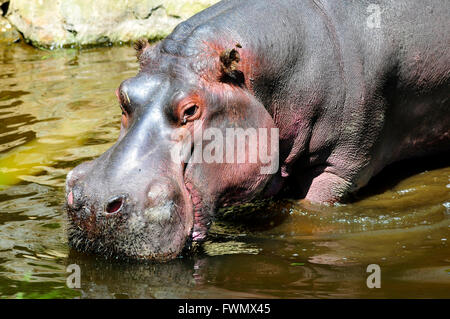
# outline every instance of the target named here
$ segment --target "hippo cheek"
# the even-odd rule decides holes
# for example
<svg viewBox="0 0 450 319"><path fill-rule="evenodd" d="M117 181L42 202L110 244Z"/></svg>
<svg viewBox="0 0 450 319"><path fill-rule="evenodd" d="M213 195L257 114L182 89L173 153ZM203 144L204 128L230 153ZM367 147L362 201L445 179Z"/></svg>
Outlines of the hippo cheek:
<svg viewBox="0 0 450 319"><path fill-rule="evenodd" d="M222 106L222 112L217 112L218 116L210 116L202 123L202 131L208 138L201 143L196 142L194 146L192 161L189 161L185 174L185 182L191 194L195 212L194 235L198 231L201 236L207 230L211 213L222 206L229 206L246 202L262 196L266 196L267 190L279 188L279 185L271 185L278 182L279 168L279 137L278 130L272 118L261 103L247 93L238 90L234 90L226 95L227 104ZM218 142L216 146L222 150L218 152L221 156L208 158L213 143ZM220 104L221 96L214 98L216 106ZM197 145L202 145L202 152L197 152ZM202 154L196 158L195 153ZM238 155L240 153L244 154L243 158ZM229 155L230 149L233 155Z"/></svg>

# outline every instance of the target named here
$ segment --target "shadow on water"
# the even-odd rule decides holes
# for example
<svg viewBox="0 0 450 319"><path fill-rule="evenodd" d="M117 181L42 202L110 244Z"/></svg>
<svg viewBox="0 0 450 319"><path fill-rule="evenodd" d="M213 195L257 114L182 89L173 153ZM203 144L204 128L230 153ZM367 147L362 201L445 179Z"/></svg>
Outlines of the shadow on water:
<svg viewBox="0 0 450 319"><path fill-rule="evenodd" d="M450 270L450 251L448 244L450 225L450 171L448 155L399 163L389 167L377 176L348 203L334 206L318 206L290 199L261 202L221 211L221 217L213 224L209 238L196 252L166 263L138 263L109 260L76 252L68 248L66 236L66 217L61 208L64 202L64 183L67 172L81 162L97 157L109 147L118 136L120 111L113 92L122 80L135 75L138 68L133 50L127 47L47 52L20 45L0 47L0 185L0 260L0 298L186 298L281 297L300 298L367 297L372 298L395 297L448 297ZM366 285L366 266L373 263L379 264L382 271L382 289L369 289ZM66 266L77 263L81 270L81 289L71 289L66 286L67 273Z"/></svg>
<svg viewBox="0 0 450 319"><path fill-rule="evenodd" d="M385 168L379 174L372 178L368 185L357 192L351 200L354 202L377 194L381 194L393 188L407 178L432 170L442 169L450 166L450 152L444 152L444 153L431 156L400 161L392 164Z"/></svg>

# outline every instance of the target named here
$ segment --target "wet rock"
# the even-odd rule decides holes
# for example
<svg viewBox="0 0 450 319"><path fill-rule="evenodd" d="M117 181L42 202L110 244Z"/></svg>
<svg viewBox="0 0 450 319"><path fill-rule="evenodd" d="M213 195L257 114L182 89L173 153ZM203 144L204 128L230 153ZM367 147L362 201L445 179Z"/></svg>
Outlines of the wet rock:
<svg viewBox="0 0 450 319"><path fill-rule="evenodd" d="M0 43L13 43L19 41L20 41L21 37L18 31L10 24L8 20L0 16Z"/></svg>
<svg viewBox="0 0 450 319"><path fill-rule="evenodd" d="M127 42L142 38L158 39L167 36L177 24L219 0L131 0L127 1L105 0L38 0L34 1L24 0L11 0L6 18L24 35L26 40L37 46L52 47L58 47L74 45L91 45Z"/></svg>

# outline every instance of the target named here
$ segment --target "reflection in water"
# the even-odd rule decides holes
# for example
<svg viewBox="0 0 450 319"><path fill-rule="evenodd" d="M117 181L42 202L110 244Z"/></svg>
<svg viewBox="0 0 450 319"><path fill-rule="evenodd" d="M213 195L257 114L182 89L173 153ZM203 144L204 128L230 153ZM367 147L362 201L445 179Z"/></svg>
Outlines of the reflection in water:
<svg viewBox="0 0 450 319"><path fill-rule="evenodd" d="M65 216L61 208L64 201L64 182L66 173L79 163L101 155L118 136L120 111L113 92L123 79L135 75L137 68L133 50L127 47L47 52L20 45L0 47L0 297L15 298L44 298L65 297L113 298L236 297L344 297L449 297L450 280L450 177L449 156L397 164L388 169L355 196L353 203L331 207L311 205L301 201L282 200L224 211L220 220L213 225L210 238L196 253L164 264L119 262L69 251L65 231ZM380 264L382 273L382 288L373 290L366 287L366 266L372 263ZM66 266L74 263L81 266L81 289L66 288Z"/></svg>

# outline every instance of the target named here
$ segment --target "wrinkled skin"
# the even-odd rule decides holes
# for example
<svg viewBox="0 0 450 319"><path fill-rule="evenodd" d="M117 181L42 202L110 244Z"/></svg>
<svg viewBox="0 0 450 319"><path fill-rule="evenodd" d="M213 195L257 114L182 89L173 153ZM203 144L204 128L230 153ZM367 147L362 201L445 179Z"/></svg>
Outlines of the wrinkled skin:
<svg viewBox="0 0 450 319"><path fill-rule="evenodd" d="M119 139L107 152L95 160L76 167L67 177L67 207L70 224L69 241L74 248L117 257L164 260L174 258L192 241L204 239L217 208L274 196L289 187L300 198L319 203L334 203L367 184L370 178L390 163L406 158L444 151L450 148L450 110L448 97L450 72L448 6L445 1L379 1L382 12L380 28L367 28L368 1L348 2L326 1L263 0L245 1L221 1L181 24L164 41L152 46L142 42L137 50L141 68L137 76L123 82L116 91L123 113ZM194 120L200 121L203 128L215 127L224 132L229 127L279 129L279 170L273 174L261 174L262 163L196 163L188 158L186 164L171 161L171 150L186 132L194 133ZM234 48L241 58L229 64L220 57ZM194 150L198 145L193 141L190 147Z"/></svg>

